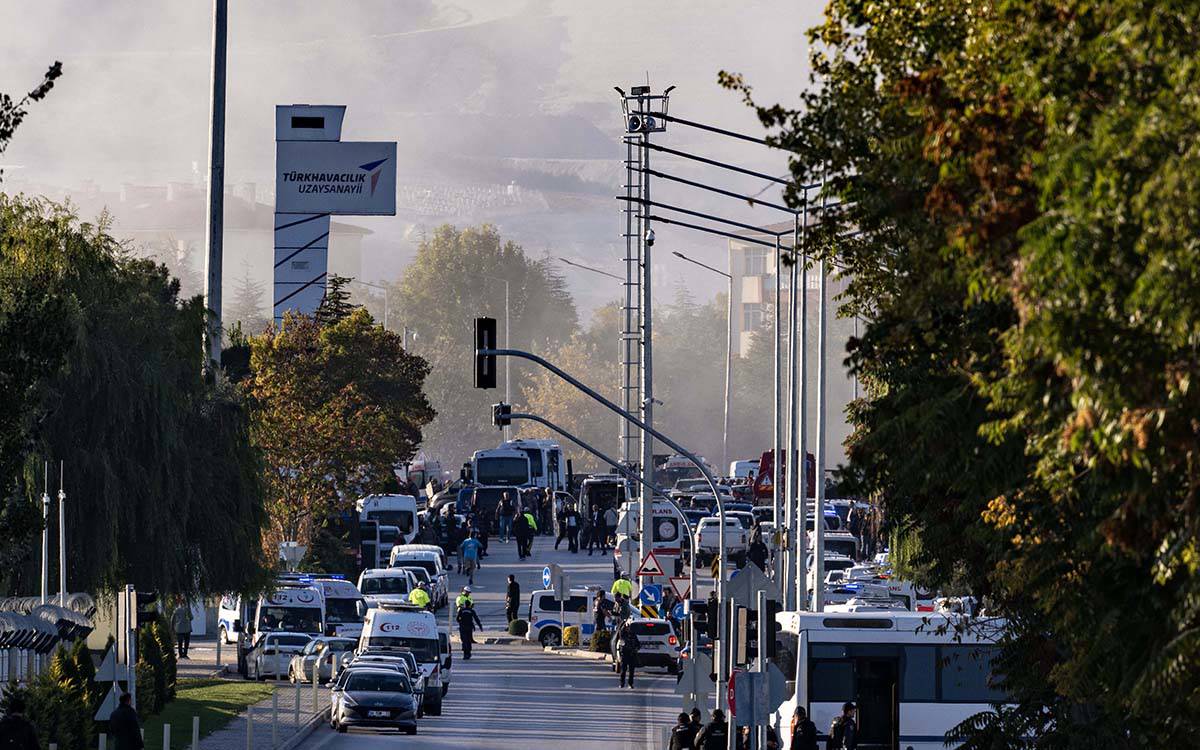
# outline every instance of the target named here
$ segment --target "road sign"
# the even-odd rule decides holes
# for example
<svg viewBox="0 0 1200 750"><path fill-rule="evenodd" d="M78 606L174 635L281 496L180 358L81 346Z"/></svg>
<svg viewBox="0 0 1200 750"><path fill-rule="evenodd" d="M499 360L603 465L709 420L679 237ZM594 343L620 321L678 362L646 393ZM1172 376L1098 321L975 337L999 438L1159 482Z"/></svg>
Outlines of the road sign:
<svg viewBox="0 0 1200 750"><path fill-rule="evenodd" d="M687 660L680 678L674 690L677 695L695 695L699 696L712 695L715 685L710 676L713 672L712 659L706 654L701 652L696 654L694 658Z"/></svg>
<svg viewBox="0 0 1200 750"><path fill-rule="evenodd" d="M114 681L105 697L98 709L94 717L95 721L108 721L112 713L118 705L120 692L117 683Z"/></svg>
<svg viewBox="0 0 1200 750"><path fill-rule="evenodd" d="M774 663L769 663L766 672L735 672L730 682L731 692L730 706L737 726L756 726L769 723L771 715L786 700L786 678Z"/></svg>
<svg viewBox="0 0 1200 750"><path fill-rule="evenodd" d="M669 579L671 585L679 599L688 599L691 593L690 586L690 579L687 577L673 577Z"/></svg>
<svg viewBox="0 0 1200 750"><path fill-rule="evenodd" d="M639 577L646 576L650 577L666 575L655 554L652 551L647 553L635 575Z"/></svg>
<svg viewBox="0 0 1200 750"><path fill-rule="evenodd" d="M640 599L643 604L651 605L656 607L662 603L663 597L663 588L661 584L646 584L642 586L640 593Z"/></svg>
<svg viewBox="0 0 1200 750"><path fill-rule="evenodd" d="M116 650L115 646L106 652L101 664L97 670L94 679L98 682L114 682L119 679L117 669Z"/></svg>
<svg viewBox="0 0 1200 750"><path fill-rule="evenodd" d="M544 589L548 589L552 587L553 575L551 568L547 566L543 568L542 577L542 584Z"/></svg>
<svg viewBox="0 0 1200 750"><path fill-rule="evenodd" d="M720 555L714 556L710 566L711 577L716 579L721 576L722 563Z"/></svg>
<svg viewBox="0 0 1200 750"><path fill-rule="evenodd" d="M686 609L683 601L675 604L671 612L671 615L673 619L681 621L686 618Z"/></svg>
<svg viewBox="0 0 1200 750"><path fill-rule="evenodd" d="M754 564L747 564L728 584L726 588L726 596L734 600L738 606L753 610L758 610L757 593L760 589L766 591L766 599L776 601L781 601L782 597L779 587Z"/></svg>
<svg viewBox="0 0 1200 750"><path fill-rule="evenodd" d="M640 613L643 618L652 619L659 619L659 611L656 605L642 605L640 608Z"/></svg>

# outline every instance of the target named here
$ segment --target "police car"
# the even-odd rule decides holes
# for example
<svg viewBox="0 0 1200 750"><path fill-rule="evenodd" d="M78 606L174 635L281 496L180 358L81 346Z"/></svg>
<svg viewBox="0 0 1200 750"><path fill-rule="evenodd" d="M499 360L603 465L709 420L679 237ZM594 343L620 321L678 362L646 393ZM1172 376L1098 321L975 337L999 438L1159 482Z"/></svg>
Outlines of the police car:
<svg viewBox="0 0 1200 750"><path fill-rule="evenodd" d="M595 631L593 614L591 610L596 590L583 588L571 588L569 599L565 602L560 602L554 598L554 590L542 590L531 592L528 610L528 618L529 627L525 637L529 640L538 642L544 647L561 645L563 624L561 618L565 612L566 626L581 626L581 643L586 643ZM615 598L610 594L605 592L605 597L611 602Z"/></svg>

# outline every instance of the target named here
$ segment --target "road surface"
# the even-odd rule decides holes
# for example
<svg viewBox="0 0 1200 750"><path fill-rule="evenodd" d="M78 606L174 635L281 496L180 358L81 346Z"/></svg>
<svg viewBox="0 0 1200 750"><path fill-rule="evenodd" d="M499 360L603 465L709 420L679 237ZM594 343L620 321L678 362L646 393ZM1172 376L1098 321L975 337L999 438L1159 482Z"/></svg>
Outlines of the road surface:
<svg viewBox="0 0 1200 750"><path fill-rule="evenodd" d="M479 645L467 662L456 649L452 681L442 716L421 719L417 738L355 729L344 735L322 726L300 746L304 750L365 750L395 748L399 743L408 748L511 748L515 750L610 750L661 747L663 732L671 726L681 701L673 692L676 680L658 669L639 675L637 689L621 689L609 663L547 653L528 645ZM534 541L533 558L518 563L514 544L501 545L494 540L472 587L476 607L488 633L504 628L503 604L507 574L515 574L523 592L522 618L526 617L529 593L540 588L542 566L555 561L571 575L572 586L612 584L612 555L569 554L565 544L555 553L552 538L543 536ZM464 584L464 577L455 575L456 591Z"/></svg>

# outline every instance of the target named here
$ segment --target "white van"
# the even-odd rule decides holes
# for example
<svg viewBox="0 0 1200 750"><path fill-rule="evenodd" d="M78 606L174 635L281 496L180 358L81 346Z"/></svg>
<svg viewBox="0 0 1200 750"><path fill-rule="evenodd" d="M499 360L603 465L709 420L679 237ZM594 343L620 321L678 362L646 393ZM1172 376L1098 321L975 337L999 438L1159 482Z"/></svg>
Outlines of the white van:
<svg viewBox="0 0 1200 750"><path fill-rule="evenodd" d="M314 583L322 589L325 602L327 635L331 635L357 639L362 632L363 612L365 603L362 594L354 584L341 578L319 578Z"/></svg>
<svg viewBox="0 0 1200 750"><path fill-rule="evenodd" d="M425 679L424 712L436 716L442 713L442 651L439 641L439 631L435 616L428 611L408 605L388 605L367 611L358 648L359 652L396 650L412 652Z"/></svg>
<svg viewBox="0 0 1200 750"><path fill-rule="evenodd" d="M355 504L361 520L374 520L381 526L396 526L399 530L399 537L395 543L404 544L410 543L416 539L419 533L419 523L416 498L409 495L377 495L373 494L360 499Z"/></svg>
<svg viewBox="0 0 1200 750"><path fill-rule="evenodd" d="M222 597L218 612L218 635L228 643L237 643L237 634L241 627L249 627L254 645L268 633L277 632L301 633L316 637L325 634L325 609L323 593L311 585L282 587L258 599L252 612L244 613L253 616L249 623L243 621L243 603L240 596L230 595Z"/></svg>
<svg viewBox="0 0 1200 750"><path fill-rule="evenodd" d="M358 582L358 588L368 608L392 604L408 604L408 594L417 586L414 578L405 570L394 568L368 568L361 573Z"/></svg>

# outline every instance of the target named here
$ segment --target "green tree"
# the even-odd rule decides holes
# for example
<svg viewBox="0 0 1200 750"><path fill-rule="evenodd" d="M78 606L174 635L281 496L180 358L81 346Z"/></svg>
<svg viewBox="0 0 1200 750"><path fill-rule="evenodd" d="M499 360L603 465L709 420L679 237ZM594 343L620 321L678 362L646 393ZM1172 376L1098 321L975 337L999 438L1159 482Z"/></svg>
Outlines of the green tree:
<svg viewBox="0 0 1200 750"><path fill-rule="evenodd" d="M37 509L43 456L60 458L66 466L68 539L89 540L73 548L68 576L74 588L103 589L132 581L140 587L183 592L238 589L261 567L257 554L261 516L257 457L248 443L243 406L229 386L203 382L196 343L204 326L201 300L180 301L177 286L162 267L126 255L103 227L79 223L69 211L41 200L0 196L0 307L15 313L1 317L6 330L0 345L5 360L16 364L10 372L27 378L16 432L24 437L5 450L9 468L19 461L16 495L6 505L27 517ZM37 579L27 537L13 552L25 563L4 569L7 586ZM36 377L21 368L44 357Z"/></svg>
<svg viewBox="0 0 1200 750"><path fill-rule="evenodd" d="M969 721L954 734L969 747L1025 747L1029 735L1043 748L1167 747L1200 734L1200 565L1196 426L1200 409L1194 389L1200 269L1193 245L1196 123L1194 29L1200 14L1195 4L1075 0L1021 0L1003 3L833 0L813 37L813 85L796 111L766 106L757 113L790 152L797 182L824 170L844 208L829 216L819 241L853 273L843 309L868 321L848 355L867 392L853 408L848 482L882 502L912 570L941 586L962 580L1009 617L1002 668L1017 708ZM723 82L751 95L742 79L726 74ZM831 241L853 228L856 237Z"/></svg>
<svg viewBox="0 0 1200 750"><path fill-rule="evenodd" d="M504 280L509 282L509 326L512 347L545 353L569 341L579 327L575 306L561 278L546 259L532 260L515 243L503 241L497 229L488 225L460 230L445 224L420 244L415 261L406 269L397 294L391 295L392 303L408 327L418 335L416 348L439 376L428 383L429 399L438 415L425 432L424 451L447 462L466 457L474 449L498 442L490 421L490 404L502 397L495 392L475 391L472 386L473 319L484 315L498 319L500 331L505 330ZM512 395L518 399L533 372L531 367L516 359L508 365L513 376Z"/></svg>
<svg viewBox="0 0 1200 750"><path fill-rule="evenodd" d="M236 324L240 324L240 329L250 335L256 335L264 331L271 321L264 313L270 306L266 299L267 292L264 284L251 277L248 264L246 264L241 278L236 282L228 311L223 321L228 331ZM231 346L233 341L231 336Z"/></svg>
<svg viewBox="0 0 1200 750"><path fill-rule="evenodd" d="M426 361L403 350L399 336L376 325L364 309L355 309L339 320L323 327L312 317L289 314L280 325L251 340L251 374L242 386L252 404L252 437L264 458L270 526L264 539L265 551L274 556L280 542L292 539L309 545L315 532L332 514L353 509L354 502L365 494L397 489L394 468L411 457L422 440L422 429L435 416L422 389L430 370Z"/></svg>

